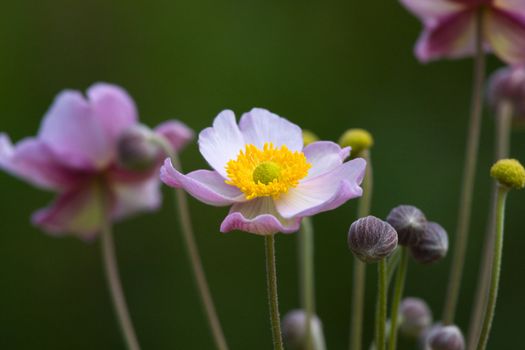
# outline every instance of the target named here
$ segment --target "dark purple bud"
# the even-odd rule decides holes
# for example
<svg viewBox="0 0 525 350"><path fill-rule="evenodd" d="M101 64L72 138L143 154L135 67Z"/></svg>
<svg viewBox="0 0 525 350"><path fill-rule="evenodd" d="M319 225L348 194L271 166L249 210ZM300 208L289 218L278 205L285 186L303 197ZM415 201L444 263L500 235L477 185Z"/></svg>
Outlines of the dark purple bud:
<svg viewBox="0 0 525 350"><path fill-rule="evenodd" d="M437 327L430 332L427 339L427 347L431 350L465 350L465 343L463 335L459 328L456 326L452 325L450 326L441 326Z"/></svg>
<svg viewBox="0 0 525 350"><path fill-rule="evenodd" d="M494 109L498 108L501 103L510 103L513 110L513 115L517 118L521 119L525 118L525 67L521 66L509 67L500 68L492 74L489 80L488 91L488 98L489 102Z"/></svg>
<svg viewBox="0 0 525 350"><path fill-rule="evenodd" d="M398 234L398 243L401 245L408 246L416 244L426 228L427 220L422 211L415 207L410 205L400 205L391 210L386 220L391 225L395 228Z"/></svg>
<svg viewBox="0 0 525 350"><path fill-rule="evenodd" d="M143 171L150 169L158 162L160 153L161 152L160 148L156 143L152 141L154 134L150 129L142 125L135 125L122 132L117 141L117 147L118 163L124 168L131 170Z"/></svg>
<svg viewBox="0 0 525 350"><path fill-rule="evenodd" d="M356 221L351 225L348 236L348 245L351 251L361 260L366 263L376 262L389 256L397 246L398 236L396 230L388 223L373 216L367 216Z"/></svg>
<svg viewBox="0 0 525 350"><path fill-rule="evenodd" d="M306 312L300 309L291 311L285 315L282 326L283 340L287 349L294 350L303 350L307 349L307 345L306 341L307 333ZM325 349L325 341L321 322L315 314L311 316L310 331L312 343L312 349Z"/></svg>
<svg viewBox="0 0 525 350"><path fill-rule="evenodd" d="M407 337L417 338L421 336L424 331L432 325L432 312L426 303L421 298L407 297L402 302L400 306L400 332Z"/></svg>
<svg viewBox="0 0 525 350"><path fill-rule="evenodd" d="M442 226L434 222L429 222L423 234L416 245L410 246L410 250L413 257L417 262L424 264L432 263L441 259L446 256L448 249L448 235Z"/></svg>

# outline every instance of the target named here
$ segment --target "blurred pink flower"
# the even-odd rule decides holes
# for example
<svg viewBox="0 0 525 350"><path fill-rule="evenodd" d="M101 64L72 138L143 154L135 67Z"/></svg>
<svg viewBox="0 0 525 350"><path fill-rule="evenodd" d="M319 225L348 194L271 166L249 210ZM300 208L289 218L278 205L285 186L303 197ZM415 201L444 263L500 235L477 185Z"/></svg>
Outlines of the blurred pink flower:
<svg viewBox="0 0 525 350"><path fill-rule="evenodd" d="M157 165L144 171L130 171L120 166L117 161L117 143L120 135L129 128L138 125L137 109L131 97L120 87L99 82L89 88L85 98L80 91L66 90L60 93L44 117L37 136L23 139L14 146L6 134L0 134L0 168L40 188L57 192L59 197L49 207L38 210L32 217L34 223L50 233L56 234L71 233L85 239L92 238L97 234L106 215L115 221L141 211L150 211L159 207L161 200L158 175L158 170L162 161L160 153ZM168 121L155 129L155 133L166 138L177 151L193 138L193 132L182 123L175 121Z"/></svg>
<svg viewBox="0 0 525 350"><path fill-rule="evenodd" d="M262 235L274 234L278 232L289 233L299 230L301 218L334 209L352 198L361 196L362 192L360 185L364 175L366 164L364 159L358 158L344 163L350 152L349 147L341 149L336 143L323 141L311 143L303 149L302 131L298 126L266 110L255 108L242 116L238 125L233 112L228 110L221 112L215 119L212 127L203 130L199 136L199 147L201 153L214 170L199 170L183 175L172 166L171 162L168 158L161 170L161 178L163 182L172 187L185 189L191 195L204 203L215 206L232 206L229 213L220 226L221 232L239 230Z"/></svg>
<svg viewBox="0 0 525 350"><path fill-rule="evenodd" d="M491 49L499 57L508 64L525 64L525 0L400 0L408 9L422 21L424 29L415 47L415 54L420 61L425 62L442 58L458 58L473 55L475 51L476 21L477 12L482 11L482 32L485 49Z"/></svg>

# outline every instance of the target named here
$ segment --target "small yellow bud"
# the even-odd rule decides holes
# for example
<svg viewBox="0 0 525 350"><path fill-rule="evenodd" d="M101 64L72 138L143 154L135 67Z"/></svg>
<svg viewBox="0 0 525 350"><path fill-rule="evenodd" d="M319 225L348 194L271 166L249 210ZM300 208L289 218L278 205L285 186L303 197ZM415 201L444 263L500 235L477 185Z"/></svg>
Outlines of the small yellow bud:
<svg viewBox="0 0 525 350"><path fill-rule="evenodd" d="M349 129L340 137L339 142L340 147L346 147L350 146L352 150L352 155L354 156L358 155L365 150L369 149L373 146L374 142L372 135L366 130L362 129Z"/></svg>
<svg viewBox="0 0 525 350"><path fill-rule="evenodd" d="M303 129L302 132L303 142L304 146L306 146L312 143L319 141L319 139L317 135L311 131L309 130Z"/></svg>
<svg viewBox="0 0 525 350"><path fill-rule="evenodd" d="M490 172L491 176L497 180L501 184L509 188L520 189L525 188L525 169L519 161L515 159L503 159L496 162L491 168Z"/></svg>

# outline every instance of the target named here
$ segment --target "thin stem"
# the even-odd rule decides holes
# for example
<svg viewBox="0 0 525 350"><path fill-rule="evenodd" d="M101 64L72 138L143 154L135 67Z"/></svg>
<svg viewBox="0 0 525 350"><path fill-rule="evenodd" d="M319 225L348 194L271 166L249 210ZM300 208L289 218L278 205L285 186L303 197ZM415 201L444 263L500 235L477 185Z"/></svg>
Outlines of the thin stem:
<svg viewBox="0 0 525 350"><path fill-rule="evenodd" d="M387 260L383 259L378 262L378 288L377 301L375 333L375 342L377 350L385 350L386 346L385 341L385 332L387 312Z"/></svg>
<svg viewBox="0 0 525 350"><path fill-rule="evenodd" d="M274 350L283 350L283 347L281 331L279 310L278 301L277 282L277 278L275 254L275 239L274 235L265 236L265 244L267 279L267 289L270 313L270 317Z"/></svg>
<svg viewBox="0 0 525 350"><path fill-rule="evenodd" d="M358 259L354 257L353 262L353 279L352 302L352 309L350 327L350 335L349 350L361 350L362 346L363 315L364 311L365 281L366 277L366 265ZM373 178L370 152L367 150L363 152L363 158L365 158L367 162L367 167L362 185L363 189L363 194L358 203L357 216L360 218L368 215L370 211L373 185Z"/></svg>
<svg viewBox="0 0 525 350"><path fill-rule="evenodd" d="M403 294L405 283L408 264L408 250L405 246L400 247L401 251L401 259L400 264L397 271L391 310L391 321L389 339L389 350L395 350L397 343L397 336L399 309L400 302Z"/></svg>
<svg viewBox="0 0 525 350"><path fill-rule="evenodd" d="M442 319L444 324L453 324L459 294L464 264L467 245L472 203L472 197L474 188L475 172L477 162L481 124L481 119L483 96L483 87L485 72L485 59L483 47L482 26L482 10L477 12L476 21L476 53L475 57L473 90L471 110L467 139L467 143L460 198L453 259L451 265L450 276L444 310Z"/></svg>
<svg viewBox="0 0 525 350"><path fill-rule="evenodd" d="M189 210L185 193L183 190L177 189L175 192L175 199L180 219L181 230L193 271L193 272L204 310L205 311L215 344L217 349L222 350L227 350L228 348L224 334L218 317L207 281L195 239ZM174 167L181 171L181 167L179 159L175 152L170 151L168 154Z"/></svg>
<svg viewBox="0 0 525 350"><path fill-rule="evenodd" d="M299 249L301 273L301 301L302 307L305 311L306 315L306 349L311 350L313 345L311 324L311 320L315 312L315 305L314 260L314 232L311 218L307 217L303 219L299 236Z"/></svg>
<svg viewBox="0 0 525 350"><path fill-rule="evenodd" d="M478 343L477 350L484 350L486 347L494 315L498 291L501 267L503 242L504 230L504 217L506 196L508 191L505 187L500 187L498 191L496 211L496 234L493 254L492 265L491 281L488 299L481 334Z"/></svg>
<svg viewBox="0 0 525 350"><path fill-rule="evenodd" d="M476 345L476 341L479 337L480 330L482 325L481 322L485 308L487 297L487 292L490 281L490 271L492 254L494 245L495 229L496 225L495 221L496 205L496 201L498 189L497 183L494 181L489 211L487 227L485 235L483 252L479 272L474 305L471 313L467 345L469 350L474 350ZM496 123L495 148L495 160L506 158L509 156L510 143L511 125L513 110L512 104L505 101L500 104L497 109Z"/></svg>
<svg viewBox="0 0 525 350"><path fill-rule="evenodd" d="M128 310L125 299L120 280L118 268L116 260L114 244L110 224L107 219L106 219L102 228L102 240L101 245L103 261L107 282L108 282L114 307L126 345L129 350L139 350L140 348Z"/></svg>

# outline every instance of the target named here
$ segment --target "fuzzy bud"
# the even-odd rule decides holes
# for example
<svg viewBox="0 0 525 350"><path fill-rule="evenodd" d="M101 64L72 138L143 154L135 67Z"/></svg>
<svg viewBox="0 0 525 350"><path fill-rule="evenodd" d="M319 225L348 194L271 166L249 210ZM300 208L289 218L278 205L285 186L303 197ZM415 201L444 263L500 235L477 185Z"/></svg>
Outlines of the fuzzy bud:
<svg viewBox="0 0 525 350"><path fill-rule="evenodd" d="M446 256L448 249L448 237L447 233L442 226L434 222L428 222L427 226L420 238L418 243L410 247L413 258L420 263L425 264L432 263L441 259Z"/></svg>
<svg viewBox="0 0 525 350"><path fill-rule="evenodd" d="M372 135L366 130L362 129L349 129L340 137L339 142L340 147L351 147L352 153L352 157L358 156L364 151L369 149L373 146L374 142Z"/></svg>
<svg viewBox="0 0 525 350"><path fill-rule="evenodd" d="M490 171L491 176L497 180L500 184L508 188L521 189L525 187L525 170L522 165L518 160L512 159L503 159L496 162L492 167Z"/></svg>
<svg viewBox="0 0 525 350"><path fill-rule="evenodd" d="M501 68L491 75L488 86L488 99L491 106L495 109L497 109L501 103L509 103L512 107L514 117L515 116L519 119L525 119L525 67L521 66L516 66L514 67L507 67Z"/></svg>
<svg viewBox="0 0 525 350"><path fill-rule="evenodd" d="M150 169L157 163L159 159L160 147L152 141L153 132L145 126L141 125L137 125L129 128L122 132L117 141L117 149L118 163L123 167L130 170L135 170L142 171Z"/></svg>
<svg viewBox="0 0 525 350"><path fill-rule="evenodd" d="M465 343L463 335L459 328L456 326L452 325L450 326L439 326L434 328L429 334L427 340L427 348L430 350L465 350Z"/></svg>
<svg viewBox="0 0 525 350"><path fill-rule="evenodd" d="M432 312L426 303L421 298L407 297L401 302L400 309L400 332L407 337L418 338L425 330L431 326L432 322Z"/></svg>
<svg viewBox="0 0 525 350"><path fill-rule="evenodd" d="M306 146L312 143L319 141L319 137L316 134L309 130L303 129L302 132L303 141L303 145Z"/></svg>
<svg viewBox="0 0 525 350"><path fill-rule="evenodd" d="M306 328L306 312L302 310L293 310L286 314L283 320L282 330L283 334L283 340L287 349L294 350L303 350L307 349L306 336L307 329ZM312 350L318 350L325 349L325 341L321 322L316 315L312 315L310 328L312 344Z"/></svg>
<svg viewBox="0 0 525 350"><path fill-rule="evenodd" d="M426 218L422 211L415 207L410 205L400 205L391 210L386 220L391 225L395 228L398 234L398 243L401 245L408 246L416 244L426 228L427 222Z"/></svg>
<svg viewBox="0 0 525 350"><path fill-rule="evenodd" d="M388 223L373 216L369 216L356 220L351 226L348 235L348 245L351 251L362 261L366 263L370 263L379 261L389 256L394 251L397 246L398 236L396 230Z"/></svg>

